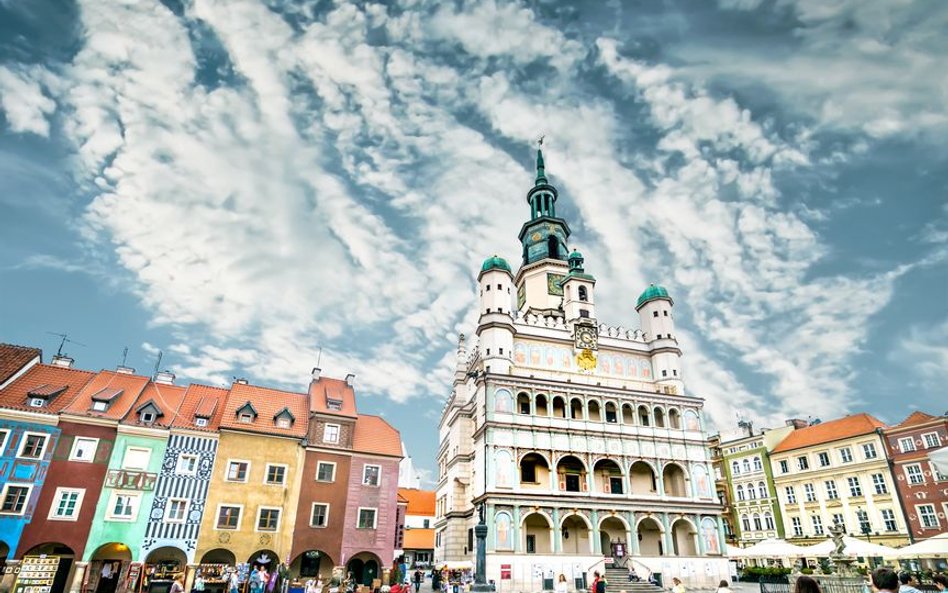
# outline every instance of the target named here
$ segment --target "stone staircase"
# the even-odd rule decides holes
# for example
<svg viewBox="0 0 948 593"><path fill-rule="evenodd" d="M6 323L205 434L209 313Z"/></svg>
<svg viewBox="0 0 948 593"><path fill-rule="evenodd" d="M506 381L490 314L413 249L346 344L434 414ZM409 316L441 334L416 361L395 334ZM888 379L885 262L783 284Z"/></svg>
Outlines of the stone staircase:
<svg viewBox="0 0 948 593"><path fill-rule="evenodd" d="M608 593L620 593L624 591L626 593L662 593L663 589L644 580L633 582L628 582L628 570L625 568L611 568L607 567L605 570L605 576L608 584L606 589ZM644 579L647 575L639 571L639 576Z"/></svg>

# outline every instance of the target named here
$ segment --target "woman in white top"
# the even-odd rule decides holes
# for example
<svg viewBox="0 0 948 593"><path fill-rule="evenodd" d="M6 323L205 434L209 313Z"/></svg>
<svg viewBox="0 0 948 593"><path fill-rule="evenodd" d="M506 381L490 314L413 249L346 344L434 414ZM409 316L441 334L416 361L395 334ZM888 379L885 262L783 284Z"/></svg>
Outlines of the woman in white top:
<svg viewBox="0 0 948 593"><path fill-rule="evenodd" d="M554 589L555 593L568 593L568 583L566 578L564 574L560 574L557 582Z"/></svg>
<svg viewBox="0 0 948 593"><path fill-rule="evenodd" d="M727 580L721 580L717 589L716 593L732 593L731 589L729 588L729 584Z"/></svg>

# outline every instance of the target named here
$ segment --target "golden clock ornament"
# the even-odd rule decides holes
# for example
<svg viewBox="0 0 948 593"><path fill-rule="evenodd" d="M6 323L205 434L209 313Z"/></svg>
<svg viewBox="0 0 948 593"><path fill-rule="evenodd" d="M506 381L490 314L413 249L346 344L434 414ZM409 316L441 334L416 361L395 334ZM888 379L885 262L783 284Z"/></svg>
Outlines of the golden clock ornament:
<svg viewBox="0 0 948 593"><path fill-rule="evenodd" d="M591 371L595 369L597 365L597 358L591 349L583 349L576 357L577 366L586 371Z"/></svg>

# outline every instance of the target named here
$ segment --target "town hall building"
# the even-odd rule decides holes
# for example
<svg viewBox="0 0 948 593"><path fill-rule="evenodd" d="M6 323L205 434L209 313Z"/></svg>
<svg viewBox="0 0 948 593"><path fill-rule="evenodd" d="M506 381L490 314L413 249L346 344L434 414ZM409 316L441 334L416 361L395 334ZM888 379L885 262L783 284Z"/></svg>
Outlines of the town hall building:
<svg viewBox="0 0 948 593"><path fill-rule="evenodd" d="M577 589L597 571L614 564L634 566L641 577L659 571L667 580L676 575L689 585L712 585L727 576L721 506L715 495L703 427L702 400L685 390L673 314L673 300L662 286L650 285L633 304L639 318L639 329L604 324L597 318L594 277L580 253L569 248L570 228L556 213L557 190L546 177L542 152L538 151L536 182L527 194L531 218L521 227L522 262L516 271L499 255L486 259L478 275L479 319L472 341L460 337L454 383L440 422L435 530L435 562L473 561L475 544L473 530L482 506L487 524L487 576L501 591L552 588L548 580L563 573Z"/></svg>

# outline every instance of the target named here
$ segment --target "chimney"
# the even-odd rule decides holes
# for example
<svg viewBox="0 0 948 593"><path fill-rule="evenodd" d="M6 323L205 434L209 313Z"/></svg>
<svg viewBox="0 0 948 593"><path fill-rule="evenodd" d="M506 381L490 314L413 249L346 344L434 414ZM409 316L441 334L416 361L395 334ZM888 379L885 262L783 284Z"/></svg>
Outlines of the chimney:
<svg viewBox="0 0 948 593"><path fill-rule="evenodd" d="M321 369L318 367L314 367L311 372L312 380L318 382L320 379Z"/></svg>
<svg viewBox="0 0 948 593"><path fill-rule="evenodd" d="M354 384L355 374L350 373L346 375L345 380L347 386L351 388Z"/></svg>
<svg viewBox="0 0 948 593"><path fill-rule="evenodd" d="M236 378L234 381L235 384L248 385L248 380L245 378Z"/></svg>
<svg viewBox="0 0 948 593"><path fill-rule="evenodd" d="M51 365L66 368L72 368L74 361L74 359L66 355L55 355L51 360Z"/></svg>
<svg viewBox="0 0 948 593"><path fill-rule="evenodd" d="M800 429L805 428L810 424L807 420L796 418L786 419L786 425L791 426L795 429Z"/></svg>
<svg viewBox="0 0 948 593"><path fill-rule="evenodd" d="M160 371L155 375L154 380L156 383L169 385L174 384L175 377L175 373L165 370L164 371Z"/></svg>
<svg viewBox="0 0 948 593"><path fill-rule="evenodd" d="M116 367L116 372L120 374L127 374L131 375L135 373L135 369L124 365L120 365Z"/></svg>

